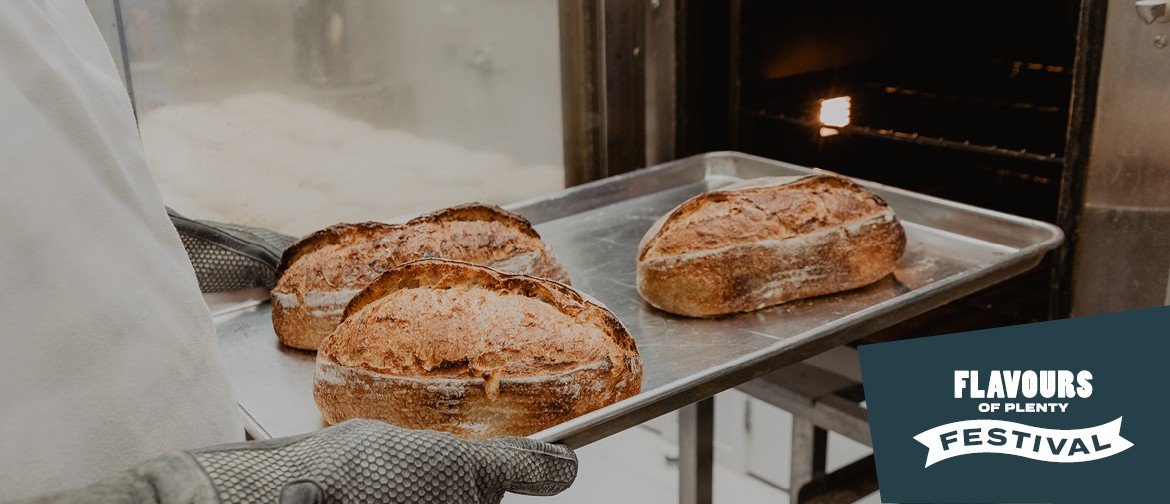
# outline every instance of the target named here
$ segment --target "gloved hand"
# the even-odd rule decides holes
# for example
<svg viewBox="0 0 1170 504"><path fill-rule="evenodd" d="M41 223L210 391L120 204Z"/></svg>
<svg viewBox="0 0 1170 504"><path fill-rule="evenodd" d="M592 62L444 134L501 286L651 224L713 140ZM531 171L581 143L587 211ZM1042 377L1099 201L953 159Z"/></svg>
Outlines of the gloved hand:
<svg viewBox="0 0 1170 504"><path fill-rule="evenodd" d="M298 239L261 228L185 218L168 207L168 213L179 234L193 266L202 292L218 292L258 287L273 288L276 282L275 271L284 250Z"/></svg>
<svg viewBox="0 0 1170 504"><path fill-rule="evenodd" d="M569 487L576 475L577 460L570 449L522 438L503 437L482 441L464 441L446 433L409 430L370 420L349 420L318 432L300 436L219 446L164 456L137 467L119 479L39 499L32 502L70 502L75 499L90 502L212 502L235 503L271 502L290 503L338 503L379 502L402 503L499 503L505 491L531 495L553 495Z"/></svg>

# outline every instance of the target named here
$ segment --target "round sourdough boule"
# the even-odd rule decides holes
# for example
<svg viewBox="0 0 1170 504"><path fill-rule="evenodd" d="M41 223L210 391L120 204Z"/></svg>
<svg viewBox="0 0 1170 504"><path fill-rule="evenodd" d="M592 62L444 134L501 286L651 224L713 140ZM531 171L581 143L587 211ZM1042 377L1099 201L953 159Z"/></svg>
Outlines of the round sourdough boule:
<svg viewBox="0 0 1170 504"><path fill-rule="evenodd" d="M486 265L505 272L531 275L568 283L568 275L528 221L519 215L491 205L467 204L436 211L398 225L373 222L335 225L305 237L286 250L277 269L277 283L271 293L273 327L280 341L294 348L316 350L321 341L336 327L347 304L354 295L388 269L411 260L430 257L446 258Z"/></svg>
<svg viewBox="0 0 1170 504"><path fill-rule="evenodd" d="M321 344L316 361L313 395L325 420L331 424L351 418L377 419L408 428L447 431L464 438L484 438L503 435L526 436L640 392L642 367L635 342L617 318L600 303L561 283L522 275L510 275L485 267L457 261L427 259L406 263L388 271L352 299L338 328Z"/></svg>
<svg viewBox="0 0 1170 504"><path fill-rule="evenodd" d="M870 284L891 273L905 249L906 237L895 212L876 194L844 177L825 174L792 177L767 177L748 180L690 198L660 218L645 234L638 247L636 274L637 291L648 303L667 312L694 317L705 317L750 311L792 300L840 292Z"/></svg>

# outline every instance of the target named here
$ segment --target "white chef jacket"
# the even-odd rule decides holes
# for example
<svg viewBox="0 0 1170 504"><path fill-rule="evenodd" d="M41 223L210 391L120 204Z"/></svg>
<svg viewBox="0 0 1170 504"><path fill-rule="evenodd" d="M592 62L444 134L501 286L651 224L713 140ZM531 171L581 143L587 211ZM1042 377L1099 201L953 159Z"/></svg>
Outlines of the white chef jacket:
<svg viewBox="0 0 1170 504"><path fill-rule="evenodd" d="M83 1L0 0L0 500L83 486L168 451L243 440L242 424L216 345L213 326L190 265L147 166L128 99L109 52Z"/></svg>

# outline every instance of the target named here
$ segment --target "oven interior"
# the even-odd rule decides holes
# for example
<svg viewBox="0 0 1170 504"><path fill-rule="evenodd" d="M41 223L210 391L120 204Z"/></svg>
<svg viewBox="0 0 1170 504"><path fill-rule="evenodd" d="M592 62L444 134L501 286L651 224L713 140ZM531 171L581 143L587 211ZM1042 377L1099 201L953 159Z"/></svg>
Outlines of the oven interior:
<svg viewBox="0 0 1170 504"><path fill-rule="evenodd" d="M730 147L766 157L819 168L1039 220L1056 223L1068 136L1079 8L1077 1L979 2L941 4L916 0L901 2L782 2L743 0L732 15L729 71L733 88L728 135ZM1049 319L1052 260L1047 260L1033 272L909 322L875 337L921 336ZM822 117L822 100L849 97L847 125L839 115Z"/></svg>

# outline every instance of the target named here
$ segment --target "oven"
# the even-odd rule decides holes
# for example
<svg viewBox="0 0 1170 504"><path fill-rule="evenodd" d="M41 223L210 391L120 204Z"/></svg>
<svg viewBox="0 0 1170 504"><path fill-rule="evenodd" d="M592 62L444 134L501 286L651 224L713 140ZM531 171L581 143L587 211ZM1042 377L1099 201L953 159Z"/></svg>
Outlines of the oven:
<svg viewBox="0 0 1170 504"><path fill-rule="evenodd" d="M1029 273L880 334L878 338L910 337L1023 323L1070 315L1076 220L1088 161L1107 1L1045 0L1034 2L988 2L943 8L936 2L778 2L741 0L730 2L651 2L642 43L658 57L646 60L646 94L657 106L647 108L647 160L653 161L656 146L665 145L675 157L727 148L848 175L1063 226L1069 237L1067 246ZM675 28L673 37L664 37L655 27L655 17L669 17ZM674 130L656 133L664 103L674 107L665 115Z"/></svg>
<svg viewBox="0 0 1170 504"><path fill-rule="evenodd" d="M731 20L736 31L732 80L739 98L730 104L729 142L739 150L858 177L969 204L1054 223L1058 221L1062 176L1069 172L1070 123L1079 122L1084 111L1072 107L1081 2L1066 0L982 3L960 10L920 0L886 3L773 2L745 0ZM889 337L926 335L1045 320L1059 311L1048 290L1057 274L1055 255L1033 271L986 292L961 300L883 334Z"/></svg>
<svg viewBox="0 0 1170 504"><path fill-rule="evenodd" d="M822 168L1022 216L1056 222L1060 176L1064 172L1079 2L1046 0L1013 4L1009 12L981 7L970 12L942 11L934 22L923 22L937 2L862 3L847 8L835 3L746 1L741 10L738 71L741 90L735 113L735 144L742 150Z"/></svg>
<svg viewBox="0 0 1170 504"><path fill-rule="evenodd" d="M923 335L1163 305L1170 299L1170 143L1165 141L1170 119L1156 112L1170 105L1170 24L1155 12L1159 6L1127 0L1049 0L946 5L918 0L890 3L655 0L646 3L611 0L561 0L566 181L576 183L698 153L730 149L837 172L1055 224L1066 231L1066 243L1033 272L948 307L904 335Z"/></svg>

